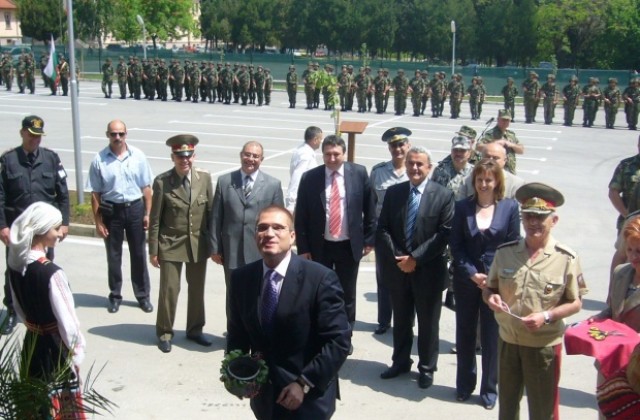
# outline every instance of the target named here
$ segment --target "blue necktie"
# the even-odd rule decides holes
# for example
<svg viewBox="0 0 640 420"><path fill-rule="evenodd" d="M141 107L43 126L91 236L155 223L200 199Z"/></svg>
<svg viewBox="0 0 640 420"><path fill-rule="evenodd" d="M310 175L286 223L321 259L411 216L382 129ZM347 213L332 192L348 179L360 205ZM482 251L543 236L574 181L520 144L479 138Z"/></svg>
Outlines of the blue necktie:
<svg viewBox="0 0 640 420"><path fill-rule="evenodd" d="M277 287L278 273L273 270L268 270L264 279L266 282L264 289L264 294L262 299L261 320L263 329L269 333L271 333L273 329L273 324L278 303L278 294Z"/></svg>
<svg viewBox="0 0 640 420"><path fill-rule="evenodd" d="M418 211L420 200L420 193L416 187L412 187L410 193L408 204L407 216L406 231L406 245L409 250L412 250L412 242Z"/></svg>

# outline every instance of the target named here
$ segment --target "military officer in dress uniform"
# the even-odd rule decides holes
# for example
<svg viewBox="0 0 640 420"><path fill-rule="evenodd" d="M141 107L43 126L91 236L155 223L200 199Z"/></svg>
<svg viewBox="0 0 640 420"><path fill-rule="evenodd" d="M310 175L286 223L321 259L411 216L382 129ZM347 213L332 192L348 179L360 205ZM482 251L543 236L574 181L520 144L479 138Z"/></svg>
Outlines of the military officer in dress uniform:
<svg viewBox="0 0 640 420"><path fill-rule="evenodd" d="M159 340L158 347L161 351L167 353L171 351L171 341L173 337L173 327L180 288L182 265L186 266L186 279L188 286L188 301L186 335L188 339L204 346L209 346L213 343L203 335L202 330L205 323L204 295L206 266L210 251L208 222L213 202L213 193L211 177L208 172L193 167L195 148L199 141L196 136L185 134L171 137L165 142L172 150L171 158L174 168L157 176L154 181L149 234L149 253L151 265L160 269L160 285L156 326L156 333Z"/></svg>
<svg viewBox="0 0 640 420"><path fill-rule="evenodd" d="M530 419L559 419L559 381L563 336L565 329L563 319L577 313L582 307L582 296L587 292L579 257L570 248L554 239L550 232L559 220L555 210L565 202L562 194L550 186L540 183L529 183L520 187L516 193L516 199L520 202L525 238L503 244L498 249L485 284L481 285L484 300L495 313L496 320L499 325L499 419L518 419L520 401L526 387Z"/></svg>

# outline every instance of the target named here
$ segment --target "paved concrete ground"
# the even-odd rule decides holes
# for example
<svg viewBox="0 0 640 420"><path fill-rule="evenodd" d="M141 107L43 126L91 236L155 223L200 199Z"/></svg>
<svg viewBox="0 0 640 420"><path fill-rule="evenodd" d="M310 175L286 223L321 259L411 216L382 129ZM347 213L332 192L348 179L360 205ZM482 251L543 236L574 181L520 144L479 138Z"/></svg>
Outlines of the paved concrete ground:
<svg viewBox="0 0 640 420"><path fill-rule="evenodd" d="M184 339L186 296L180 298L173 351L166 355L157 350L154 334L155 314L144 314L137 306L128 283L123 290L125 301L118 314L107 314L106 258L101 240L71 236L56 250L56 262L65 268L76 296L77 309L89 345L83 372L91 366L105 367L94 386L119 405L113 416L119 419L152 419L193 418L252 419L248 403L229 395L218 380L224 345L224 291L222 270L212 263L208 267L206 298L208 316L205 330L214 340L214 345L206 350ZM288 184L288 165L291 152L300 143L304 128L315 124L330 133L333 124L326 111L289 110L285 93L275 92L271 107L238 106L104 99L98 83L82 82L80 100L83 177L94 154L108 143L104 133L108 121L118 117L127 123L130 143L145 150L156 175L170 168L169 151L163 142L175 133L193 133L201 139L197 154L198 164L216 177L239 167L239 149L245 141L256 139L264 143L266 158L261 168ZM518 171L524 179L546 182L559 188L565 194L566 204L560 211L560 221L554 235L579 252L590 292L584 302L584 310L571 320L583 319L602 308L607 290L609 265L614 237L615 213L607 198L607 185L616 164L622 158L636 153L637 133L624 129L604 130L604 113L600 111L596 128L531 125L522 124L523 109L519 107L512 127L526 147L526 155L518 157ZM340 371L343 400L339 402L335 419L413 419L419 416L490 419L497 418L497 410L488 413L480 406L477 395L466 403L455 402L455 356L448 354L455 337L454 314L444 308L441 323L440 363L433 387L425 391L416 387L417 372L384 382L378 376L392 356L391 335L373 336L376 323L375 275L372 262L360 265L357 321L353 341L356 350ZM46 120L44 145L58 151L69 174L69 184L75 188L70 98L48 97L39 84L37 95L19 95L0 89L0 123L5 133L0 139L0 149L4 150L19 144L20 119L34 112ZM393 126L406 126L414 132L412 143L430 148L436 162L447 154L453 132L463 123L482 130L484 124L471 120L465 103L461 120L438 118L348 113L343 118L370 122L365 134L358 137L356 160L369 168L388 157L387 146L380 141L381 133ZM591 359L581 356L564 356L561 384L561 412L564 419L596 418L594 397L595 373ZM152 302L157 302L158 271L152 268ZM499 105L485 105L484 120L496 115ZM624 113L619 113L618 125L624 125ZM127 273L130 265L126 261L123 272ZM523 415L527 406L523 399Z"/></svg>

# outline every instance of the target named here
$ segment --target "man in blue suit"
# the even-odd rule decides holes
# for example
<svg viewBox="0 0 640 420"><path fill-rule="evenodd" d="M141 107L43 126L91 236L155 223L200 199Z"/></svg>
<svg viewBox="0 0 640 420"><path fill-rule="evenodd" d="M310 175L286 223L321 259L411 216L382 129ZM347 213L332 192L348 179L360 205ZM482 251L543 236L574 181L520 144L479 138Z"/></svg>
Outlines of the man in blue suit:
<svg viewBox="0 0 640 420"><path fill-rule="evenodd" d="M319 264L301 258L291 252L291 246L296 237L291 214L281 206L270 206L260 211L256 225L256 240L259 251L263 258L233 271L230 294L230 314L227 325L227 352L239 349L245 352L260 353L269 367L269 380L258 395L251 400L251 407L258 420L314 419L329 419L335 411L335 401L338 396L338 371L346 359L350 345L351 331L345 310L342 289L335 273Z"/></svg>
<svg viewBox="0 0 640 420"><path fill-rule="evenodd" d="M342 138L334 135L329 135L323 140L322 149L324 164L306 172L300 181L295 211L295 229L297 237L297 248L300 256L320 263L334 270L339 277L345 296L345 303L349 321L353 328L355 321L356 285L359 263L363 255L367 255L373 248L375 229L375 205L374 196L366 170L364 166L345 161L346 144Z"/></svg>
<svg viewBox="0 0 640 420"><path fill-rule="evenodd" d="M432 166L429 152L421 147L413 147L408 151L405 163L409 181L391 186L386 193L377 226L376 243L376 257L381 259L382 277L391 294L393 309L393 365L381 374L381 379L388 379L410 371L412 362L410 358L413 339L413 322L416 315L418 322L419 387L425 389L433 385L433 376L437 368L439 336L439 322L447 269L445 251L453 217L455 204L453 192L427 179Z"/></svg>

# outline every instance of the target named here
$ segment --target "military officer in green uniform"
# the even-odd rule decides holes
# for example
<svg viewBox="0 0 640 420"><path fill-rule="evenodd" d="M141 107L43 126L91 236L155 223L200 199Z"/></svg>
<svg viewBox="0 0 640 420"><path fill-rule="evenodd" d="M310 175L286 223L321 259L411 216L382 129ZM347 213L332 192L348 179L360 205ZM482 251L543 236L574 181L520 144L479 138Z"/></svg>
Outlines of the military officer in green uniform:
<svg viewBox="0 0 640 420"><path fill-rule="evenodd" d="M384 67L383 72L384 76L387 82L387 88L384 95L384 101L383 112L386 112L388 104L391 88L391 79L389 75L389 69Z"/></svg>
<svg viewBox="0 0 640 420"><path fill-rule="evenodd" d="M254 65L250 64L248 68L248 72L250 77L250 82L248 91L249 99L249 104L255 104L256 99L255 80L256 71L254 71Z"/></svg>
<svg viewBox="0 0 640 420"><path fill-rule="evenodd" d="M361 67L358 75L354 78L354 83L356 91L356 96L358 104L358 112L363 113L367 112L367 92L370 92L371 81L370 77L366 73L365 68Z"/></svg>
<svg viewBox="0 0 640 420"><path fill-rule="evenodd" d="M420 115L424 115L425 110L431 94L430 82L428 78L428 71L423 69L420 73L423 80L424 87L423 92L421 99Z"/></svg>
<svg viewBox="0 0 640 420"><path fill-rule="evenodd" d="M304 88L307 106L306 105L306 109L311 110L314 106L314 97L315 87L314 80L312 76L315 72L312 62L309 62L307 69L303 72L302 77L304 85Z"/></svg>
<svg viewBox="0 0 640 420"><path fill-rule="evenodd" d="M185 77L184 68L177 59L176 61L171 75L174 81L175 97L175 101L180 102L182 101L183 88L185 81Z"/></svg>
<svg viewBox="0 0 640 420"><path fill-rule="evenodd" d="M497 124L491 129L487 130L482 138L478 140L477 149L481 154L485 144L494 142L503 146L506 150L507 160L505 166L506 170L515 175L516 173L516 154L524 154L524 147L517 138L515 134L509 127L511 120L511 115L507 110L501 109L498 113L498 117Z"/></svg>
<svg viewBox="0 0 640 420"><path fill-rule="evenodd" d="M431 96L431 106L432 118L438 118L440 115L440 107L444 93L445 87L442 80L440 76L440 72L436 72L430 82Z"/></svg>
<svg viewBox="0 0 640 420"><path fill-rule="evenodd" d="M5 54L2 66L2 79L6 86L6 91L11 91L13 80L14 70L12 61L10 56L6 55Z"/></svg>
<svg viewBox="0 0 640 420"><path fill-rule="evenodd" d="M26 87L30 92L30 94L34 94L35 90L35 58L31 55L27 55L25 65L26 66L25 71L25 79Z"/></svg>
<svg viewBox="0 0 640 420"><path fill-rule="evenodd" d="M208 224L213 203L213 188L210 174L193 166L198 138L192 135L184 134L169 138L166 143L171 149L172 169L157 176L153 183L153 192L149 228L149 256L151 265L160 269L160 282L156 326L159 349L165 353L171 352L171 341L174 335L173 329L181 280L182 267L185 266L188 295L186 330L186 338L204 346L211 346L211 340L204 336L205 314L204 294L207 261L210 255Z"/></svg>
<svg viewBox="0 0 640 420"><path fill-rule="evenodd" d="M477 118L480 119L481 117L484 102L487 95L487 91L483 81L483 78L481 76L477 76L477 81L480 93L479 92L478 105L478 109Z"/></svg>
<svg viewBox="0 0 640 420"><path fill-rule="evenodd" d="M580 89L578 85L578 79L576 75L572 75L569 83L563 89L564 122L563 126L572 126L576 108L578 104L580 93Z"/></svg>
<svg viewBox="0 0 640 420"><path fill-rule="evenodd" d="M70 69L69 65L64 56L61 56L59 59L58 71L59 73L61 88L62 86L63 96L68 96L68 89L70 73Z"/></svg>
<svg viewBox="0 0 640 420"><path fill-rule="evenodd" d="M404 115L406 107L407 95L409 84L409 79L406 77L403 69L399 69L396 76L394 78L391 83L394 91L394 107L395 115Z"/></svg>
<svg viewBox="0 0 640 420"><path fill-rule="evenodd" d="M347 111L349 98L349 92L351 88L352 81L350 76L346 65L342 65L341 73L338 77L338 92L340 103L341 111Z"/></svg>
<svg viewBox="0 0 640 420"><path fill-rule="evenodd" d="M606 128L613 129L614 127L617 114L621 101L622 95L617 85L617 78L609 78L608 82L608 86L603 90L602 95L604 106L606 122Z"/></svg>
<svg viewBox="0 0 640 420"><path fill-rule="evenodd" d="M608 196L612 204L619 214L616 226L619 233L622 228L625 219L628 215L631 202L634 195L634 191L637 187L640 180L640 138L639 136L636 146L638 153L635 155L621 160L615 169L611 180L608 187L609 191Z"/></svg>
<svg viewBox="0 0 640 420"><path fill-rule="evenodd" d="M589 84L582 89L584 117L583 118L583 127L592 127L595 120L600 100L601 100L601 91L598 85L598 79L592 76L589 80Z"/></svg>
<svg viewBox="0 0 640 420"><path fill-rule="evenodd" d="M134 57L132 66L130 66L130 71L132 78L132 85L133 91L132 89L134 99L139 100L141 99L142 77L142 68L139 61L138 57Z"/></svg>
<svg viewBox="0 0 640 420"><path fill-rule="evenodd" d="M551 233L559 219L555 209L565 203L562 194L550 186L539 183L528 183L519 188L515 195L521 205L522 219L525 235L523 239L506 243L498 248L483 289L483 299L495 313L495 317L499 327L498 349L499 353L498 371L500 387L499 400L499 419L518 419L520 411L520 401L526 388L530 419L559 419L559 383L563 337L566 326L563 319L579 312L582 306L582 298L588 291L584 279L579 257L572 249L556 240Z"/></svg>
<svg viewBox="0 0 640 420"><path fill-rule="evenodd" d="M504 100L504 109L508 110L512 116L512 121L514 121L515 111L515 99L518 94L517 88L514 83L514 79L511 77L507 77L507 83L502 89L502 93Z"/></svg>
<svg viewBox="0 0 640 420"><path fill-rule="evenodd" d="M529 74L529 78L523 82L522 87L524 97L525 117L525 123L529 124L535 122L535 118L537 110L538 102L538 93L540 86L538 79L538 76L536 72L531 71Z"/></svg>
<svg viewBox="0 0 640 420"><path fill-rule="evenodd" d="M217 90L217 100L218 102L222 102L224 101L223 96L223 87L222 74L224 69L223 65L224 64L220 62L216 64L216 69L218 78L218 82L216 90Z"/></svg>
<svg viewBox="0 0 640 420"><path fill-rule="evenodd" d="M222 84L223 88L222 93L224 100L224 104L230 105L233 95L233 90L234 82L236 78L235 74L232 69L230 63L226 62L224 68L221 73Z"/></svg>
<svg viewBox="0 0 640 420"><path fill-rule="evenodd" d="M207 94L209 103L214 103L216 100L218 81L218 73L214 62L209 62L208 66L209 70L207 74Z"/></svg>
<svg viewBox="0 0 640 420"><path fill-rule="evenodd" d="M201 61L200 66L200 74L201 76L199 85L200 99L203 102L207 102L208 92L208 86L209 68L207 65L206 61Z"/></svg>
<svg viewBox="0 0 640 420"><path fill-rule="evenodd" d="M539 91L539 98L543 99L544 119L544 123L548 125L552 124L555 113L555 107L558 101L559 93L556 84L556 76L550 73L547 77L547 82L543 84Z"/></svg>
<svg viewBox="0 0 640 420"><path fill-rule="evenodd" d="M329 86L323 86L321 90L322 92L324 108L326 110L332 110L334 106L330 99L332 94L330 90ZM335 84L334 68L331 64L326 64L324 70L327 74L330 80L332 80L332 84ZM335 96L335 91L333 93Z"/></svg>
<svg viewBox="0 0 640 420"><path fill-rule="evenodd" d="M469 95L469 102L471 117L472 120L477 120L479 117L479 103L481 91L479 86L477 77L473 77L471 83L471 84L467 90L467 94Z"/></svg>
<svg viewBox="0 0 640 420"><path fill-rule="evenodd" d="M19 89L19 93L24 93L25 87L25 76L26 72L25 55L21 54L18 60L18 64L17 64L15 73L16 75L16 81Z"/></svg>
<svg viewBox="0 0 640 420"><path fill-rule="evenodd" d="M319 86L315 86L314 91L313 107L315 108L319 108L321 88ZM321 71L320 70L320 66L318 62L314 62L313 64L313 68L315 72Z"/></svg>
<svg viewBox="0 0 640 420"><path fill-rule="evenodd" d="M255 92L258 106L262 106L264 101L264 96L265 80L266 78L263 67L258 64L257 71L254 76Z"/></svg>
<svg viewBox="0 0 640 420"><path fill-rule="evenodd" d="M190 85L191 101L194 103L198 103L199 95L199 90L201 79L201 72L200 68L195 61L190 67L189 80Z"/></svg>
<svg viewBox="0 0 640 420"><path fill-rule="evenodd" d="M630 130L637 130L638 116L640 109L640 78L632 78L628 87L627 87L623 93L622 98L625 103L625 111L627 124Z"/></svg>
<svg viewBox="0 0 640 420"><path fill-rule="evenodd" d="M116 68L116 74L117 76L120 95L120 99L126 99L127 91L127 80L128 68L122 55L119 59L119 63Z"/></svg>
<svg viewBox="0 0 640 420"><path fill-rule="evenodd" d="M297 91L298 87L298 77L296 71L295 65L289 65L289 71L286 76L286 84L287 92L289 103L289 108L295 108Z"/></svg>
<svg viewBox="0 0 640 420"><path fill-rule="evenodd" d="M239 80L240 82L239 72L241 71L241 67L238 63L234 63L232 71L234 76L233 83L233 103L239 103L240 97L240 89Z"/></svg>
<svg viewBox="0 0 640 420"><path fill-rule="evenodd" d="M129 56L127 80L129 93L129 98L133 98L134 96L134 80L133 69L135 62L135 60L133 56Z"/></svg>
<svg viewBox="0 0 640 420"><path fill-rule="evenodd" d="M411 94L411 99L413 111L413 116L420 116L422 99L425 88L425 83L422 77L420 70L415 70L414 76L409 82L408 89Z"/></svg>
<svg viewBox="0 0 640 420"><path fill-rule="evenodd" d="M273 77L269 68L264 68L265 74L265 80L264 91L265 105L269 107L271 100L271 94L273 87Z"/></svg>
<svg viewBox="0 0 640 420"><path fill-rule="evenodd" d="M102 80L101 87L102 91L106 98L111 98L112 92L112 87L114 70L112 64L112 60L109 58L107 58L102 66Z"/></svg>
<svg viewBox="0 0 640 420"><path fill-rule="evenodd" d="M384 98L386 93L389 88L387 80L384 76L383 69L378 69L377 75L373 81L373 86L375 102L376 114L384 114Z"/></svg>
<svg viewBox="0 0 640 420"><path fill-rule="evenodd" d="M157 82L156 86L157 96L161 101L167 101L168 95L167 90L167 86L169 78L169 69L166 65L165 59L161 59L157 71Z"/></svg>
<svg viewBox="0 0 640 420"><path fill-rule="evenodd" d="M242 64L239 70L236 75L238 83L238 88L241 101L241 105L245 106L248 104L249 96L249 90L251 82L251 77L249 73L245 64Z"/></svg>
<svg viewBox="0 0 640 420"><path fill-rule="evenodd" d="M373 104L373 81L374 77L372 76L371 71L372 71L370 66L365 66L365 73L369 80L369 88L366 93L367 103L367 112L371 112L371 111Z"/></svg>

